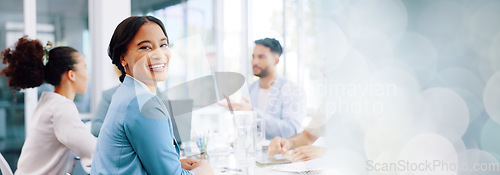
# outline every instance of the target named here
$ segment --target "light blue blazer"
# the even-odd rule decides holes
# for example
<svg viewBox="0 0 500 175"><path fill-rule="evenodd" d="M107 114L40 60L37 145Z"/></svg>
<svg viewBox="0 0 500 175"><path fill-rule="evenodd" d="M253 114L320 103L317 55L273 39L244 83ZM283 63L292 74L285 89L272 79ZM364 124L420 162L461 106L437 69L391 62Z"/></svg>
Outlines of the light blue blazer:
<svg viewBox="0 0 500 175"><path fill-rule="evenodd" d="M266 111L257 110L257 107L259 102L260 80L253 83L249 86L250 101L259 118L263 118L265 125L266 139L272 139L277 136L284 138L288 138L297 133L302 132L303 128L301 123L305 116L307 109L305 93L302 88L282 77L277 77L271 88L269 93Z"/></svg>
<svg viewBox="0 0 500 175"><path fill-rule="evenodd" d="M117 89L112 98L108 111L101 128L97 143L94 157L91 169L91 174L161 174L178 175L191 174L188 170L182 169L179 159L179 148L173 134L172 125L167 111L161 99L147 89L131 77L126 76L123 82Z"/></svg>

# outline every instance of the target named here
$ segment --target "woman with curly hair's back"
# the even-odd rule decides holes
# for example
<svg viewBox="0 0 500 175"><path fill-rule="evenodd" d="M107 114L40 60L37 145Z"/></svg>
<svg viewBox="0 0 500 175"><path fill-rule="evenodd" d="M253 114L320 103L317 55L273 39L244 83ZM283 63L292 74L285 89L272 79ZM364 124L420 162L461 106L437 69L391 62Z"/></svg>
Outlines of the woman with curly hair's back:
<svg viewBox="0 0 500 175"><path fill-rule="evenodd" d="M44 65L44 56L46 52L41 44L38 40L30 40L26 36L19 39L14 49L6 49L2 52L3 64L8 65L0 73L7 77L8 86L16 90L37 87L46 82L54 86L54 92L43 92L32 116L29 128L26 134L26 140L23 146L15 174L62 174L71 173L75 165L75 156L78 155L81 159L82 164L90 167L96 142L96 138L91 135L90 131L86 129L79 116L78 111L73 101L75 97L76 93L85 93L88 85L88 76L86 72L86 62L82 55L76 50L70 47L57 47L48 51L48 62Z"/></svg>

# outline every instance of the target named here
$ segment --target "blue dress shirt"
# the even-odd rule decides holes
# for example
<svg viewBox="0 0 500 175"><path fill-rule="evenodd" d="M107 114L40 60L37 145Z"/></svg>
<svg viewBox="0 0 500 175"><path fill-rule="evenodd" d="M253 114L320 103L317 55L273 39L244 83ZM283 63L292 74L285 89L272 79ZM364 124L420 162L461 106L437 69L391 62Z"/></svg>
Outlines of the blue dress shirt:
<svg viewBox="0 0 500 175"><path fill-rule="evenodd" d="M266 111L262 111L257 108L259 101L259 94L260 88L259 86L260 80L253 83L249 86L250 99L251 103L259 118L262 118L265 122L265 127L266 139L270 140L277 136L284 138L288 138L302 131L303 129L301 123L305 116L307 110L306 99L304 90L297 85L281 77L277 77L270 89Z"/></svg>

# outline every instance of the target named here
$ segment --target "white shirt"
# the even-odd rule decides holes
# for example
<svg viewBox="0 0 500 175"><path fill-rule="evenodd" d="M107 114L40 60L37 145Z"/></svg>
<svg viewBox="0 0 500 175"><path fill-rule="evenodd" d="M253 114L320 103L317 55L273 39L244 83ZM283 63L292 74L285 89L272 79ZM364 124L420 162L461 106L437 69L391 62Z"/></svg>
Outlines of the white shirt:
<svg viewBox="0 0 500 175"><path fill-rule="evenodd" d="M263 112L266 112L269 101L268 102L270 89L271 88L265 89L259 87L259 89L258 104L257 109Z"/></svg>
<svg viewBox="0 0 500 175"><path fill-rule="evenodd" d="M306 130L312 135L318 138L324 136L325 130L325 126L328 121L329 118L326 115L326 103L322 103L313 116L310 122L305 129Z"/></svg>
<svg viewBox="0 0 500 175"><path fill-rule="evenodd" d="M15 174L60 174L71 173L76 163L75 156L75 152L81 159L81 163L86 166L90 166L93 158L96 143L96 139L85 126L81 120L77 109L74 102L59 94L52 92L43 92L32 117L25 141L21 153L18 163L18 167Z"/></svg>
<svg viewBox="0 0 500 175"><path fill-rule="evenodd" d="M140 84L143 88L150 91L149 87L147 86L141 81L127 74L125 75L133 79L134 81L135 79L135 82ZM153 94L157 95L154 93L153 93Z"/></svg>

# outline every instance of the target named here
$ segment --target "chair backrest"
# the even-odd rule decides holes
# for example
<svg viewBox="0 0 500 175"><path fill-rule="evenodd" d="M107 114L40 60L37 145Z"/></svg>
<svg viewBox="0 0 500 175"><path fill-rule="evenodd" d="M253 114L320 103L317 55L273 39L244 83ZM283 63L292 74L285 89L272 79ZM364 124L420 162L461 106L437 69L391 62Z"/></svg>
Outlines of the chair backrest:
<svg viewBox="0 0 500 175"><path fill-rule="evenodd" d="M13 173L8 163L4 158L0 152L0 169L2 174L5 175L13 175Z"/></svg>

